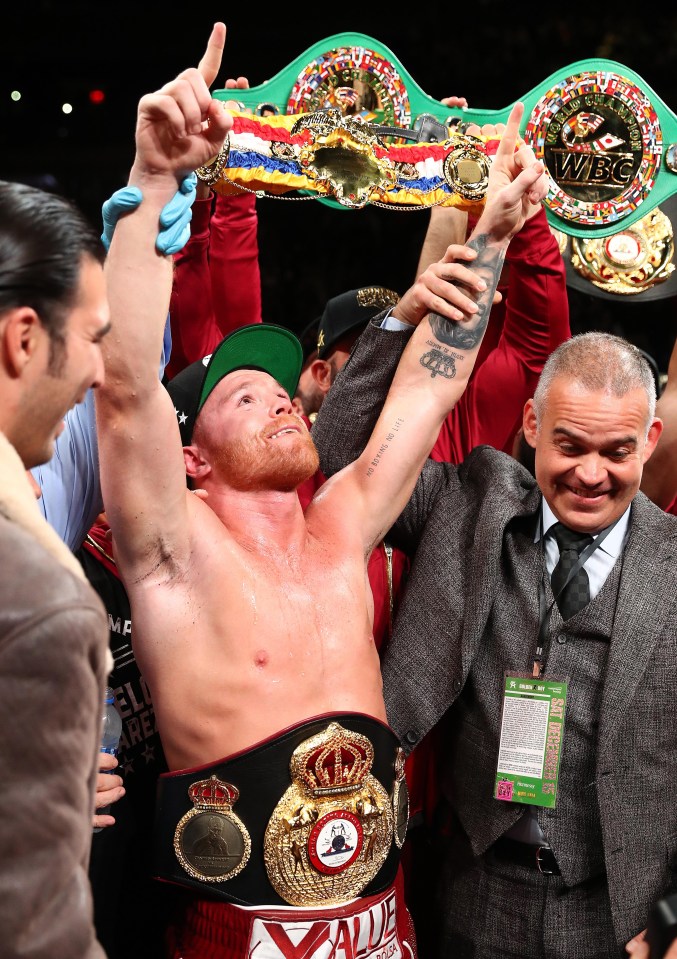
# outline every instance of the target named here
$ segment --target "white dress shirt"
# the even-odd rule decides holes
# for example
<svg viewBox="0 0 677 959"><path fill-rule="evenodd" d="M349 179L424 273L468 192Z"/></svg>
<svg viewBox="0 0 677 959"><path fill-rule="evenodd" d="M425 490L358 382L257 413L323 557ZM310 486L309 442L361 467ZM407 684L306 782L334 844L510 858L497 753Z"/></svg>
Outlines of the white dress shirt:
<svg viewBox="0 0 677 959"><path fill-rule="evenodd" d="M630 505L614 527L599 546L585 562L584 567L589 579L590 600L597 595L618 558L622 552L629 534ZM559 560L559 548L554 536L546 536L547 532L558 521L544 497L542 503L542 521L546 567L550 575ZM541 529L537 528L533 542L540 541ZM599 533L592 537L597 540Z"/></svg>

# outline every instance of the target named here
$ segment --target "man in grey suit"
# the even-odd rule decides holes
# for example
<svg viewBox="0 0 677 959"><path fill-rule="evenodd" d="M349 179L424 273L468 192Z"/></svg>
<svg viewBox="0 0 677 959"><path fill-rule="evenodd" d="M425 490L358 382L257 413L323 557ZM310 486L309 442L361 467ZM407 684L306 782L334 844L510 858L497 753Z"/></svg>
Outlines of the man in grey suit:
<svg viewBox="0 0 677 959"><path fill-rule="evenodd" d="M638 492L643 467L660 437L652 373L637 349L617 337L591 332L563 343L550 358L524 414L524 436L535 452L535 477L512 458L489 447L477 447L459 467L428 461L411 499L390 535L413 558L410 576L382 666L388 720L410 752L437 723L442 745L439 755L447 816L437 844L441 872L429 894L435 897L435 948L440 956L587 959L625 955L625 943L643 929L654 900L677 887L677 807L671 795L677 769L677 580L674 561L677 523ZM328 395L312 432L327 476L355 458L370 433L406 343L424 308L413 289L390 311L371 321ZM495 798L507 674L566 683L567 697L555 806ZM420 362L435 376L453 377L466 332L430 313L428 319L437 339ZM538 731L532 719L512 748L532 746ZM482 271L490 292L501 263Z"/></svg>

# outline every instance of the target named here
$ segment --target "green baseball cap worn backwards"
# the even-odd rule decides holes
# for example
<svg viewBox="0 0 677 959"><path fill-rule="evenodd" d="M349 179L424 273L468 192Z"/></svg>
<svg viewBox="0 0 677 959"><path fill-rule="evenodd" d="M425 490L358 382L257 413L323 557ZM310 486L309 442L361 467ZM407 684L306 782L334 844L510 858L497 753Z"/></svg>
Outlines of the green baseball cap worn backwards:
<svg viewBox="0 0 677 959"><path fill-rule="evenodd" d="M224 377L238 369L257 369L268 373L283 387L290 397L294 396L303 361L303 351L300 341L290 330L277 325L257 323L242 327L225 337L211 355L191 364L174 377L166 386L174 403L184 447L190 445L195 421L210 394Z"/></svg>

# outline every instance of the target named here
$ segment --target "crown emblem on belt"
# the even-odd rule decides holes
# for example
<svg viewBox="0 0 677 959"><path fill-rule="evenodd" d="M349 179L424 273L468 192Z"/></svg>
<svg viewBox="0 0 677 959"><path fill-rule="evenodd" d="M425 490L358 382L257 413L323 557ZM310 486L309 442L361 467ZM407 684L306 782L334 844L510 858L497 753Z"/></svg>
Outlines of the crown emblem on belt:
<svg viewBox="0 0 677 959"><path fill-rule="evenodd" d="M336 723L331 723L325 731L319 736L317 745L312 749L297 750L293 755L291 765L292 778L297 781L303 781L313 796L336 795L349 792L362 786L370 772L374 758L373 746L365 736L342 728Z"/></svg>
<svg viewBox="0 0 677 959"><path fill-rule="evenodd" d="M251 850L251 838L244 824L232 810L240 795L238 788L214 776L192 783L186 791L194 806L177 823L174 836L174 851L179 862L189 877L209 883L221 883L240 873L247 863Z"/></svg>
<svg viewBox="0 0 677 959"><path fill-rule="evenodd" d="M188 790L189 797L195 806L200 809L231 809L239 797L239 790L233 785L219 779L215 774L208 779L202 780L191 784Z"/></svg>
<svg viewBox="0 0 677 959"><path fill-rule="evenodd" d="M264 838L264 858L269 880L281 897L290 904L303 906L342 904L359 894L376 875L385 861L393 841L393 812L390 798L382 783L372 774L375 752L369 737L329 721L324 729L300 743L293 752L290 763L291 784L279 801L269 821Z"/></svg>

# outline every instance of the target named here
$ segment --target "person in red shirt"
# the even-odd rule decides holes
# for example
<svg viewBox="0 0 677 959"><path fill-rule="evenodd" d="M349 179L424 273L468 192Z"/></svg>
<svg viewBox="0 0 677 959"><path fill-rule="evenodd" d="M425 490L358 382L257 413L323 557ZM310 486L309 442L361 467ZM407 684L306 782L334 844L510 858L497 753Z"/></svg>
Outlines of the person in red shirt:
<svg viewBox="0 0 677 959"><path fill-rule="evenodd" d="M532 395L545 361L554 349L571 336L566 270L557 236L549 227L544 206L539 205L509 245L498 289L501 295L492 307L491 318L468 389L445 422L430 457L437 461L459 464L476 445L487 444L513 455L515 439L521 424L524 404ZM450 244L464 242L477 221L456 207L436 207L431 210L430 221L417 269L417 276L431 263L439 259ZM486 124L481 129L475 125L468 126L466 132L488 138L486 145L489 155L494 154L506 126ZM464 106L464 98L448 98L442 101L450 107Z"/></svg>
<svg viewBox="0 0 677 959"><path fill-rule="evenodd" d="M485 443L512 454L514 439L520 425L524 404L532 395L544 363L552 351L571 336L565 269L557 240L549 228L542 205L510 243L499 288L503 298L493 306L487 336L469 387L462 400L447 418L431 456L434 460L459 463L474 446ZM457 213L452 209L443 215Z"/></svg>
<svg viewBox="0 0 677 959"><path fill-rule="evenodd" d="M258 223L254 194L245 192L227 197L214 193L199 180L194 203L190 238L185 247L174 256L175 270L170 306L172 350L166 373L169 380L192 362L209 354L227 334L240 326L261 322L261 289L257 227Z"/></svg>
<svg viewBox="0 0 677 959"><path fill-rule="evenodd" d="M676 339L670 358L666 383L657 401L656 414L662 419L664 426L663 431L655 452L655 464L652 458L645 469L640 488L653 502L667 512L677 515L677 341Z"/></svg>

